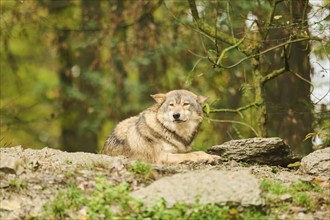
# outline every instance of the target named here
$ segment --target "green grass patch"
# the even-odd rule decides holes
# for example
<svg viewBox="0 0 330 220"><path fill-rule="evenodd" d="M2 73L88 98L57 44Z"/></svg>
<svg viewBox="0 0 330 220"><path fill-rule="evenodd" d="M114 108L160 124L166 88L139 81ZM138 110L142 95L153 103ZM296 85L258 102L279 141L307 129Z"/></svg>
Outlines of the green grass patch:
<svg viewBox="0 0 330 220"><path fill-rule="evenodd" d="M189 205L182 203L176 203L173 207L169 208L166 207L166 200L162 200L153 206L142 211L136 219L169 220L175 219L186 220L244 220L253 220L257 219L260 220L264 220L268 219L266 215L262 212L256 208L243 208L226 206L222 206L215 204L200 204L197 199L194 205Z"/></svg>
<svg viewBox="0 0 330 220"><path fill-rule="evenodd" d="M70 211L75 210L84 203L85 199L82 195L82 191L73 183L69 183L66 189L59 192L53 200L44 206L43 215L42 217L45 219L49 218L52 219L64 219L70 217Z"/></svg>
<svg viewBox="0 0 330 220"><path fill-rule="evenodd" d="M187 220L225 220L258 219L262 220L267 218L264 213L255 208L243 208L226 206L222 206L214 204L200 204L198 200L192 205L181 203L176 203L172 208L167 208L165 200L161 200L152 206L144 206L142 202L135 199L130 196L130 186L124 183L114 186L109 184L106 178L98 175L95 179L95 186L91 189L82 190L73 183L70 183L67 188L62 190L49 202L45 205L43 210L42 219L137 219L170 220L174 219Z"/></svg>
<svg viewBox="0 0 330 220"><path fill-rule="evenodd" d="M143 162L139 160L138 160L132 165L131 166L131 171L136 175L141 175L145 177L149 176L152 171L152 166L150 164Z"/></svg>
<svg viewBox="0 0 330 220"><path fill-rule="evenodd" d="M27 182L25 180L18 178L13 178L15 179L11 179L9 182L9 186L11 189L15 191L15 190L22 191L20 190L25 190L27 187Z"/></svg>
<svg viewBox="0 0 330 220"><path fill-rule="evenodd" d="M276 195L279 195L287 193L292 193L294 194L298 192L304 192L308 191L315 192L319 192L323 190L320 186L314 183L305 181L301 181L295 182L287 186L279 181L276 181L268 179L264 179L261 183L261 187L265 192L269 192Z"/></svg>
<svg viewBox="0 0 330 220"><path fill-rule="evenodd" d="M274 181L266 179L261 182L261 187L264 191L269 192L276 195L280 195L288 192L288 190L283 184L278 181Z"/></svg>
<svg viewBox="0 0 330 220"><path fill-rule="evenodd" d="M264 192L269 193L266 196L267 203L274 205L276 205L278 209L285 210L289 210L288 206L297 206L302 207L310 211L315 211L318 205L318 201L313 195L317 192L323 192L324 189L318 185L314 183L305 181L301 181L295 182L289 185L284 184L279 181L275 181L266 179L261 182L261 187ZM288 201L282 200L281 202L280 195L287 194L292 195L292 199ZM270 195L275 195L279 197L269 196Z"/></svg>

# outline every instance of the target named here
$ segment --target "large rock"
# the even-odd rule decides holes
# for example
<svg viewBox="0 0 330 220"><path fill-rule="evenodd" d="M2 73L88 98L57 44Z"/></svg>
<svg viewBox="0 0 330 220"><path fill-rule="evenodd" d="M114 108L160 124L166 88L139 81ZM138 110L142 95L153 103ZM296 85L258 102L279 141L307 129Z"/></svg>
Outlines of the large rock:
<svg viewBox="0 0 330 220"><path fill-rule="evenodd" d="M272 165L276 165L285 166L289 164L300 160L300 158L292 154L290 147L284 143L284 142L281 138L275 137L277 138L255 138L235 140L228 141L221 145L215 145L208 149L208 153L217 155L231 160L247 162L248 163L254 163Z"/></svg>
<svg viewBox="0 0 330 220"><path fill-rule="evenodd" d="M200 204L216 203L219 204L236 204L244 206L252 205L257 206L262 205L263 201L261 197L261 190L257 179L246 171L232 172L227 172L215 170L204 170L200 171L192 171L181 174L177 174L157 180L147 187L139 190L132 193L132 196L140 200L144 201L146 205L150 205L154 204L162 198L166 200L168 208L179 202L183 202L187 204L194 204L198 197Z"/></svg>
<svg viewBox="0 0 330 220"><path fill-rule="evenodd" d="M57 167L65 168L70 167L80 167L91 168L99 166L106 167L123 166L124 163L130 163L128 160L122 157L113 157L106 155L81 152L77 152L71 153L59 150L46 147L40 150L30 149L25 149L20 146L9 148L0 148L0 171L10 173L15 173L21 167L28 166L43 167L43 166L56 168Z"/></svg>
<svg viewBox="0 0 330 220"><path fill-rule="evenodd" d="M330 179L330 147L327 148L318 150L309 154L302 159L300 169L305 173L314 175L327 178L328 179Z"/></svg>

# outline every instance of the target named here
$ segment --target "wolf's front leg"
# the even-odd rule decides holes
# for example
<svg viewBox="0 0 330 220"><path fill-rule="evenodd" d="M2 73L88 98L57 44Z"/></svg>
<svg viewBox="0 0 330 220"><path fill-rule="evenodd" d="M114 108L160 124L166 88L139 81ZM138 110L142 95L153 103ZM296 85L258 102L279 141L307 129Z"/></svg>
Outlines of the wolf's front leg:
<svg viewBox="0 0 330 220"><path fill-rule="evenodd" d="M200 162L213 163L218 161L222 158L219 156L215 155L211 155L206 153L202 151L198 151L194 152L180 154L170 153L162 153L162 154L157 162L164 163L170 163L168 164L187 162L187 161L194 162Z"/></svg>

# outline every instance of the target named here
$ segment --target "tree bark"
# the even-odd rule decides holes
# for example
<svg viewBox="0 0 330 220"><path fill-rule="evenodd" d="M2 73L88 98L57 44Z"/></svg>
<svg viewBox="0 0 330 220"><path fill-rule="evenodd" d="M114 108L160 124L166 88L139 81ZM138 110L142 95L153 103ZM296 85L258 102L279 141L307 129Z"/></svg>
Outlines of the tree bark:
<svg viewBox="0 0 330 220"><path fill-rule="evenodd" d="M286 72L273 79L268 81L265 85L265 93L268 119L267 126L270 136L278 136L284 139L293 149L297 153L302 154L306 154L312 151L312 146L310 141L303 141L306 135L312 131L312 125L313 117L312 112L313 106L310 98L311 88L310 79L311 70L309 58L310 48L308 41L300 41L289 45L277 50L274 50L265 56L261 66L263 72L267 72L285 67ZM287 7L285 4L279 4L274 13L283 16L282 20L290 21L292 28L285 28L281 27L280 22L275 22L267 37L265 46L270 47L280 42L304 36L308 36L308 25L307 20L308 0L296 0L291 2Z"/></svg>

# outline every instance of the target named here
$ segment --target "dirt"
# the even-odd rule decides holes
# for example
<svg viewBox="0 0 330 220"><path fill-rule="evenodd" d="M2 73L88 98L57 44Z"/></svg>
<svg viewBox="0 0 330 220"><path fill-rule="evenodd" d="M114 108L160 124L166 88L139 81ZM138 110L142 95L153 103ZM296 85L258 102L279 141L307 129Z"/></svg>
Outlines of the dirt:
<svg viewBox="0 0 330 220"><path fill-rule="evenodd" d="M247 172L260 180L268 178L274 180L278 180L284 183L288 183L295 182L299 180L312 181L318 178L314 175L308 175L303 173L294 167L291 169L277 166L275 167L263 165L251 165L234 161L229 161L214 165L198 163L171 165L152 165L153 171L151 175L147 178L140 178L132 172L131 165L135 162L121 157L114 157L80 152L78 153L69 153L58 150L47 148L41 150L23 149L22 147L0 148L0 176L1 180L0 185L0 219L27 219L27 218L40 215L43 205L57 194L58 191L67 187L70 182L74 182L81 188L85 189L91 187L95 184L94 180L96 175L102 175L106 177L109 183L115 185L124 182L130 183L132 191L141 190L155 181L167 176L171 176L178 173L186 173L193 170L215 170L229 172ZM327 219L330 215L330 207L328 206L314 212L298 211L294 212L295 219ZM320 196L327 200L329 196L329 192Z"/></svg>

